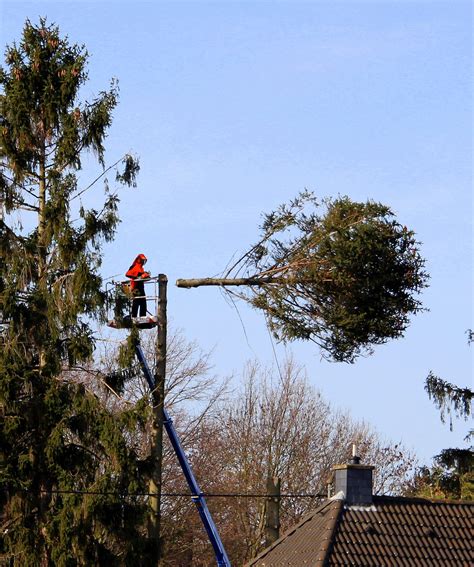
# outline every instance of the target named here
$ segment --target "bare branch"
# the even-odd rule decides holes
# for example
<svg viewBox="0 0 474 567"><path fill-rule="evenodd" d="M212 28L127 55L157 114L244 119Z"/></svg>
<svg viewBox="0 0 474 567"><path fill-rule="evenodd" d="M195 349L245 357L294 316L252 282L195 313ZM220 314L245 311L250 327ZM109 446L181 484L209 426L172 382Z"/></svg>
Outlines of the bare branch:
<svg viewBox="0 0 474 567"><path fill-rule="evenodd" d="M125 156L123 156L120 158L114 163L108 167L98 176L84 189L70 198L70 202L79 197L95 185L95 183L101 179L107 172L114 168L117 164L123 160Z"/></svg>

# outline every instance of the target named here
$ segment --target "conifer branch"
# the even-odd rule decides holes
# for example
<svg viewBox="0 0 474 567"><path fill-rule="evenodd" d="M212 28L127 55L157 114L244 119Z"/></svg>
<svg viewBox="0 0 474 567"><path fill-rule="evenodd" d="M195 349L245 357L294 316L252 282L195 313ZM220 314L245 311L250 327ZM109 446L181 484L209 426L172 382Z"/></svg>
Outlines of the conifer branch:
<svg viewBox="0 0 474 567"><path fill-rule="evenodd" d="M13 196L12 201L15 205L15 208L31 212L35 212L38 213L39 211L39 207L25 202L23 199L14 197Z"/></svg>

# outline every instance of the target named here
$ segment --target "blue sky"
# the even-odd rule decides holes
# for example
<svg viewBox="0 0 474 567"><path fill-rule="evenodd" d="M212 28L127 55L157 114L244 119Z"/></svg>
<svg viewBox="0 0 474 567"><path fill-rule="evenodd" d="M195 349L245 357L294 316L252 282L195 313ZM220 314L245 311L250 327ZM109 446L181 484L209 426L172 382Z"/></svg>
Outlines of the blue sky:
<svg viewBox="0 0 474 567"><path fill-rule="evenodd" d="M90 98L117 76L120 83L120 102L106 146L109 163L128 151L139 155L142 167L138 190L122 192L121 223L116 240L105 248L103 277L123 273L138 252L147 254L151 271L167 273L171 284L179 277L209 276L221 272L233 255L243 251L256 240L262 212L271 210L306 187L321 196L346 194L355 200L375 199L391 206L402 223L417 231L432 283L422 299L430 311L415 318L405 338L377 348L373 356L348 365L326 363L311 344L294 344L287 347L306 368L310 380L334 405L351 411L354 417L367 420L390 439L402 441L425 461L445 447L460 445L467 428L459 422L451 434L422 389L429 370L463 386L472 384L472 352L467 345L465 330L472 326L472 3L463 1L345 2L57 2L1 2L1 44L18 39L26 17L35 22L41 15L58 24L73 42L84 43L90 52L89 77L83 96ZM238 315L215 289L182 290L169 286L169 315L174 325L206 349L214 348L215 373L239 375L246 360L255 357L272 364L273 348L262 317L241 304ZM85 168L84 182L94 179L97 169ZM285 347L277 344L278 356L285 356Z"/></svg>

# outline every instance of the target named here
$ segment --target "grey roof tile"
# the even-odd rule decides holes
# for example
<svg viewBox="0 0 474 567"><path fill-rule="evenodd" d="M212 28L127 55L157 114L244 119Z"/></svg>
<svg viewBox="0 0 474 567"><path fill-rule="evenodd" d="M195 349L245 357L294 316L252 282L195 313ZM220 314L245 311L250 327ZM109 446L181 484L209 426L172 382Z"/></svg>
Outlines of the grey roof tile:
<svg viewBox="0 0 474 567"><path fill-rule="evenodd" d="M361 507L342 506L342 500L329 500L308 516L249 564L254 567L346 567L352 565L359 567L449 567L472 567L474 563L473 537L474 533L474 503L434 501L415 498L374 497L373 506Z"/></svg>

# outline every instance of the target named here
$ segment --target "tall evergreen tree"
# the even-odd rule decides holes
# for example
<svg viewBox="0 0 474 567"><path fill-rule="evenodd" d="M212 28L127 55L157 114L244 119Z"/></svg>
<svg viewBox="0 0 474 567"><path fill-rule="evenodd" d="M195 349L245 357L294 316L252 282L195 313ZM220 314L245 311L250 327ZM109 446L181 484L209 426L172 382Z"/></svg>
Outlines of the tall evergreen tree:
<svg viewBox="0 0 474 567"><path fill-rule="evenodd" d="M119 497L115 494L142 491L139 460L126 443L126 433L141 419L138 410L111 415L95 396L69 378L66 370L89 359L94 349L92 323L102 319L104 299L99 272L102 244L112 239L118 222L116 194L106 184L103 204L96 209L79 205L87 188L80 183L83 155L92 152L105 172L104 143L119 93L115 82L91 102L80 102L79 92L87 77L87 51L60 35L59 29L42 18L37 26L26 20L20 42L6 48L6 66L0 70L0 209L6 214L0 217L0 313L2 320L0 359L0 397L2 425L0 433L2 532L1 554L8 565L119 565L133 562L140 539L137 532L142 507L137 499ZM126 155L116 173L116 182L134 186L139 163Z"/></svg>
<svg viewBox="0 0 474 567"><path fill-rule="evenodd" d="M435 497L474 500L474 448L472 444L465 448L454 447L443 449L440 454L434 457L434 463L432 467L422 467L414 477L414 491L419 495L427 495ZM440 412L440 417L443 424L449 416L449 426L453 431L453 417L467 421L472 417L474 393L473 389L469 387L460 387L441 378L430 371L425 382L425 388L429 397ZM468 442L474 438L474 430L471 426L464 440ZM467 330L469 345L474 341L473 330Z"/></svg>

